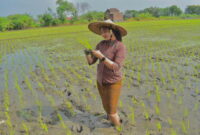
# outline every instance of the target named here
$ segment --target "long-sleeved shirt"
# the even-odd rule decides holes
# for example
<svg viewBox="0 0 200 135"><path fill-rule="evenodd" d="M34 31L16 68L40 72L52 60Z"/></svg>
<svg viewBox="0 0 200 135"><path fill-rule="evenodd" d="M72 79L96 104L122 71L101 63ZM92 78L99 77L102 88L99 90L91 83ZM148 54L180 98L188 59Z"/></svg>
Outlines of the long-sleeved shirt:
<svg viewBox="0 0 200 135"><path fill-rule="evenodd" d="M97 80L101 85L104 84L110 83L114 83L122 79L123 74L122 72L122 68L124 64L124 62L126 55L127 51L125 45L121 42L117 40L102 40L96 45L96 49L101 51L102 54L107 58L114 62L112 69L108 67L102 62L99 61L99 63L97 66Z"/></svg>

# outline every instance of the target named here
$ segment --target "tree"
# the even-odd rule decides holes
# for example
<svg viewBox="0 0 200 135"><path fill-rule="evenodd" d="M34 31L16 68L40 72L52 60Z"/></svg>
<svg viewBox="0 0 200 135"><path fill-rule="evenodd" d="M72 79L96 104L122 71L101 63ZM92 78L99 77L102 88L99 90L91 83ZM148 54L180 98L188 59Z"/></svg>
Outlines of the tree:
<svg viewBox="0 0 200 135"><path fill-rule="evenodd" d="M85 2L79 2L76 4L76 8L78 12L78 14L81 13L79 14L84 14L85 12L89 10L90 6L89 3Z"/></svg>
<svg viewBox="0 0 200 135"><path fill-rule="evenodd" d="M90 22L90 21L94 20L103 21L104 19L104 12L92 11L88 12L87 13L80 16L81 19L84 19Z"/></svg>
<svg viewBox="0 0 200 135"><path fill-rule="evenodd" d="M0 17L0 31L5 31L11 29L12 29L11 21L7 18L5 17Z"/></svg>
<svg viewBox="0 0 200 135"><path fill-rule="evenodd" d="M7 17L11 22L10 26L11 25L12 25L12 29L21 29L33 27L35 26L35 20L28 14L13 14L15 15L11 15Z"/></svg>
<svg viewBox="0 0 200 135"><path fill-rule="evenodd" d="M38 15L38 18L41 26L52 26L57 25L61 23L59 19L57 18L56 13L53 12L51 8L48 8L46 12L44 14Z"/></svg>
<svg viewBox="0 0 200 135"><path fill-rule="evenodd" d="M150 8L146 8L140 12L143 13L148 13L155 17L159 17L161 14L161 8L155 7L148 7Z"/></svg>
<svg viewBox="0 0 200 135"><path fill-rule="evenodd" d="M185 13L188 14L195 14L200 15L200 5L191 5L187 6L187 8L185 9Z"/></svg>
<svg viewBox="0 0 200 135"><path fill-rule="evenodd" d="M56 9L57 11L58 16L62 23L64 23L66 21L66 17L67 15L71 15L76 18L77 16L77 11L73 4L74 3L69 2L66 0L57 0L56 3L58 6Z"/></svg>
<svg viewBox="0 0 200 135"><path fill-rule="evenodd" d="M53 21L54 20L52 15L48 13L44 13L44 14L38 16L41 26L51 26Z"/></svg>
<svg viewBox="0 0 200 135"><path fill-rule="evenodd" d="M169 7L165 7L167 8L161 8L160 11L160 16L170 16L170 11Z"/></svg>
<svg viewBox="0 0 200 135"><path fill-rule="evenodd" d="M124 14L124 17L125 19L133 17L137 17L139 13L138 11L134 10L126 10Z"/></svg>
<svg viewBox="0 0 200 135"><path fill-rule="evenodd" d="M182 10L178 7L175 5L173 5L169 7L170 16L178 16L182 14Z"/></svg>

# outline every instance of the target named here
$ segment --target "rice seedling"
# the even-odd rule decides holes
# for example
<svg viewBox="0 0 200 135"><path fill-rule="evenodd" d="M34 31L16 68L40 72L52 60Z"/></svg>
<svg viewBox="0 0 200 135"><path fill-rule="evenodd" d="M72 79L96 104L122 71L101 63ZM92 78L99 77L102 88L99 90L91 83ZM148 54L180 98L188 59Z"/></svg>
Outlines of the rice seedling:
<svg viewBox="0 0 200 135"><path fill-rule="evenodd" d="M145 109L144 114L146 120L151 120L149 113L147 109Z"/></svg>
<svg viewBox="0 0 200 135"><path fill-rule="evenodd" d="M169 116L167 120L168 122L168 123L172 128L173 124L172 126L172 120Z"/></svg>
<svg viewBox="0 0 200 135"><path fill-rule="evenodd" d="M84 39L77 39L77 41L87 49L92 50L92 47L88 40Z"/></svg>
<svg viewBox="0 0 200 135"><path fill-rule="evenodd" d="M46 133L48 133L48 126L43 122L43 120L42 120L42 116L39 117L39 122L42 129L44 130ZM41 114L40 114L41 115Z"/></svg>
<svg viewBox="0 0 200 135"><path fill-rule="evenodd" d="M123 106L123 101L121 100L119 100L119 107L122 108Z"/></svg>
<svg viewBox="0 0 200 135"><path fill-rule="evenodd" d="M158 115L160 115L160 110L158 105L156 105L158 104L154 105L155 109L155 113Z"/></svg>
<svg viewBox="0 0 200 135"><path fill-rule="evenodd" d="M187 122L183 121L181 122L181 126L183 134L187 134L188 132L186 125L186 123Z"/></svg>
<svg viewBox="0 0 200 135"><path fill-rule="evenodd" d="M150 129L146 129L145 135L151 135L150 131L148 130Z"/></svg>
<svg viewBox="0 0 200 135"><path fill-rule="evenodd" d="M66 130L66 135L72 135L72 132L70 130L65 124L62 117L58 112L57 115L59 119L61 122L62 127Z"/></svg>
<svg viewBox="0 0 200 135"><path fill-rule="evenodd" d="M129 106L130 114L129 113L130 123L133 125L135 125L136 121L135 120L135 112L134 108Z"/></svg>
<svg viewBox="0 0 200 135"><path fill-rule="evenodd" d="M197 126L193 123L200 123L193 117L198 117L199 101L198 103L199 89L199 66L198 62L199 56L199 41L198 37L199 29L199 20L192 20L182 21L158 21L131 22L123 24L130 30L130 35L125 38L124 42L129 52L125 61L124 76L124 94L129 96L124 96L119 101L119 106L123 111L124 115L127 114L130 125L122 129L120 126L118 132L124 131L132 131L137 123L137 116L145 126L140 126L140 130L135 130L135 134L140 134L142 133L148 135L156 133L164 133L165 129L168 128L167 134L173 135L184 134L198 134ZM61 101L67 111L73 116L76 114L75 106L72 101L84 107L84 111L90 112L92 107L88 102L94 102L95 106L99 101L97 98L97 93L94 89L95 77L95 68L84 63L85 58L80 48L91 49L94 47L91 43L95 43L99 38L86 36L88 32L80 33L80 26L61 27L48 28L37 30L15 31L7 33L0 33L0 87L2 94L2 105L0 104L1 115L5 120L5 126L0 127L8 134L18 134L21 129L25 135L32 134L33 129L28 122L22 121L13 117L15 110L15 104L18 108L27 107L24 99L29 99L32 106L37 106L36 113L39 114L37 126L41 127L42 134L50 134L50 126L44 120L46 116L42 116L46 108L46 103L57 112L60 123L55 126L51 126L51 130L54 131L58 128L65 131L65 134L73 134L67 125L63 115L59 113L57 100ZM152 120L150 124L151 116L158 115L159 119L161 114L163 118L167 118L167 126L163 123ZM18 39L20 37L24 37L24 35L37 36L39 31L40 37L33 37ZM16 89L17 97L10 93ZM23 123L16 127L12 126L19 122ZM86 87L83 92L78 90ZM186 32L193 29L192 33ZM47 33L56 34L50 36ZM16 38L10 40L6 38ZM91 130L88 134L93 134ZM83 93L81 97L79 92ZM73 31L75 34L69 33ZM142 115L144 119L140 119ZM44 99L39 99L43 96ZM163 31L160 30L161 26ZM185 34L182 34L184 30ZM68 34L62 35L64 33Z"/></svg>
<svg viewBox="0 0 200 135"><path fill-rule="evenodd" d="M160 96L160 92L158 86L156 84L156 99L157 103L160 103L161 97Z"/></svg>
<svg viewBox="0 0 200 135"><path fill-rule="evenodd" d="M156 126L159 132L161 131L162 127L161 123L159 121L158 123L157 121Z"/></svg>
<svg viewBox="0 0 200 135"><path fill-rule="evenodd" d="M25 131L25 135L29 135L30 134L30 130L26 124L27 123L22 123L23 129Z"/></svg>
<svg viewBox="0 0 200 135"><path fill-rule="evenodd" d="M76 115L76 111L75 113L73 106L70 101L67 100L63 103L65 103L66 107L70 112L72 115L72 116Z"/></svg>
<svg viewBox="0 0 200 135"><path fill-rule="evenodd" d="M16 76L15 77L15 88L17 89L19 97L21 107L22 106L24 106L24 95L20 86L18 83L18 80Z"/></svg>
<svg viewBox="0 0 200 135"><path fill-rule="evenodd" d="M171 128L170 132L171 130L171 135L177 135L176 131L174 130L176 129Z"/></svg>

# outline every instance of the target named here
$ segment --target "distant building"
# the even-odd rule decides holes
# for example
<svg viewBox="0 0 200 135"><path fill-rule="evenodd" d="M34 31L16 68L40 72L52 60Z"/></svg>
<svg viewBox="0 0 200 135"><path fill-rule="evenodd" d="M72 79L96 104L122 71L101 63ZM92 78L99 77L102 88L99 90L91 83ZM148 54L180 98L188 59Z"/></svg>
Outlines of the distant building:
<svg viewBox="0 0 200 135"><path fill-rule="evenodd" d="M119 12L121 11L116 8L109 8L111 9L107 9L105 12L105 16L104 19L107 20L105 19L110 19L114 22L124 21L122 20L124 20L123 15L123 13Z"/></svg>

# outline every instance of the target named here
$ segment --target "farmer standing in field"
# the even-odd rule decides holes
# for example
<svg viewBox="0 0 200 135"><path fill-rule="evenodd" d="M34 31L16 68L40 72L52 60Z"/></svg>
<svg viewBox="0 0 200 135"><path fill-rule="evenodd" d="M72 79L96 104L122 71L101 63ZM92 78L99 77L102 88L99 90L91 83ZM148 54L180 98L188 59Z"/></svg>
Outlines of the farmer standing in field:
<svg viewBox="0 0 200 135"><path fill-rule="evenodd" d="M102 36L105 40L100 41L96 46L96 50L90 50L86 49L84 50L88 64L90 65L94 64L99 58L99 63L97 66L97 86L102 102L105 111L106 111L107 115L107 119L111 121L111 123L115 125L113 126L117 126L121 125L122 121L119 116L117 110L117 106L120 95L122 84L123 77L122 70L123 65L126 55L127 50L125 46L122 42L122 36L123 36L127 35L127 31L122 27L114 23L109 19L108 20L90 23L88 26L89 30L90 30L95 33Z"/></svg>

